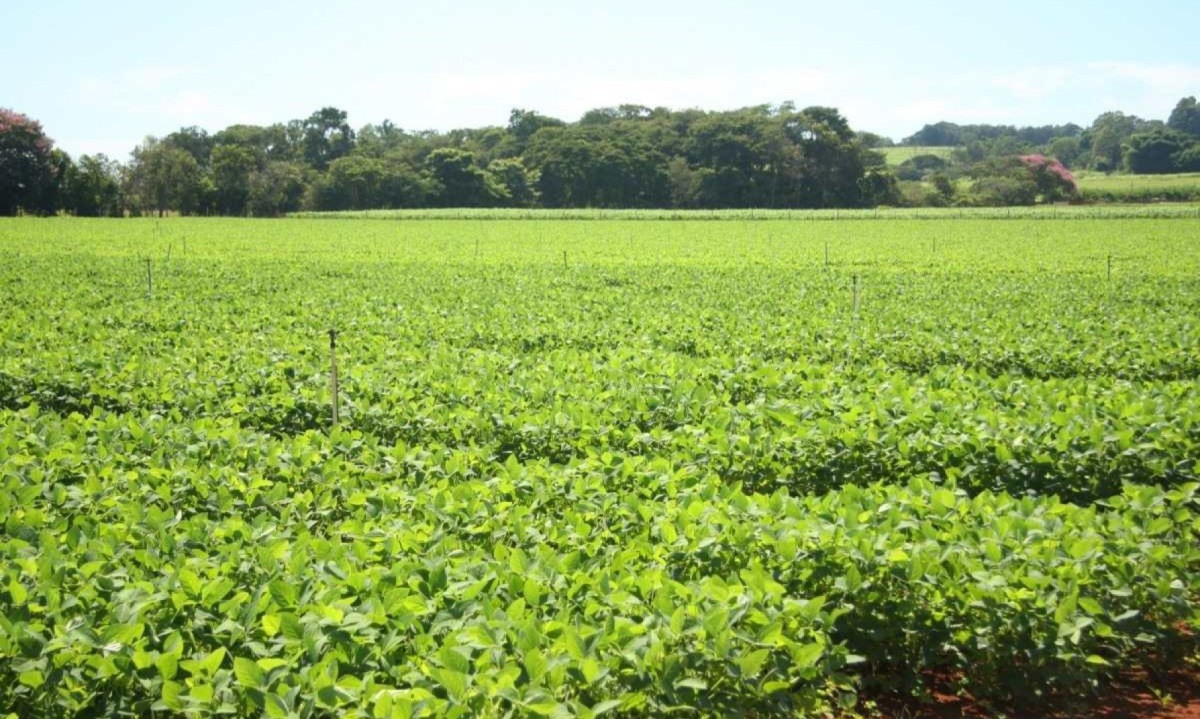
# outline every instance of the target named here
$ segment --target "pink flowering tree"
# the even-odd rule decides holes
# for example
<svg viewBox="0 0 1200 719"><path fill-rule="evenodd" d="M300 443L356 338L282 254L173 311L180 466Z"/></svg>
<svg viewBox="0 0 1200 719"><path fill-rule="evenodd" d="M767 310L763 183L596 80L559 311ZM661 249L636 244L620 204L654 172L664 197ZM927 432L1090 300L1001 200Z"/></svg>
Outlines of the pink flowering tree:
<svg viewBox="0 0 1200 719"><path fill-rule="evenodd" d="M1020 156L1020 161L1031 175L1037 188L1038 193L1044 202L1053 202L1074 197L1078 192L1078 187L1075 179L1069 170L1056 159L1039 154L1033 154Z"/></svg>
<svg viewBox="0 0 1200 719"><path fill-rule="evenodd" d="M52 141L45 136L40 123L24 115L5 108L0 108L0 216L14 215L19 207L32 212L41 212L46 208L48 197L54 185L54 164L52 160Z"/></svg>

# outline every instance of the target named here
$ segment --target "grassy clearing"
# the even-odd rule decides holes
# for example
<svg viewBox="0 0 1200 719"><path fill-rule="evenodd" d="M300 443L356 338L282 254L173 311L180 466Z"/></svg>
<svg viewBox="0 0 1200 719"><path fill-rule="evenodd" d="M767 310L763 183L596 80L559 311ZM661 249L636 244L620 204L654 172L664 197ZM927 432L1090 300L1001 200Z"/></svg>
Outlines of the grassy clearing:
<svg viewBox="0 0 1200 719"><path fill-rule="evenodd" d="M892 147L878 148L878 151L884 154L888 165L897 166L910 159L919 155L933 155L948 160L956 148L949 146L896 146Z"/></svg>
<svg viewBox="0 0 1200 719"><path fill-rule="evenodd" d="M1085 201L1115 203L1180 202L1194 202L1200 199L1200 173L1167 174L1163 175L1106 175L1099 173L1082 173L1078 178L1081 194Z"/></svg>

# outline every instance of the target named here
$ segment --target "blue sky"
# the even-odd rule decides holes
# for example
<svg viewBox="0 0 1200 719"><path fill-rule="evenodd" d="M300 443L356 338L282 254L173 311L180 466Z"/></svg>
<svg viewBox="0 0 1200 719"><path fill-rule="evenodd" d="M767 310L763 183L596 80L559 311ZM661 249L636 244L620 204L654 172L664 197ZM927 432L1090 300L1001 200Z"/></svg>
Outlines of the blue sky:
<svg viewBox="0 0 1200 719"><path fill-rule="evenodd" d="M1180 96L1200 94L1200 0L1145 0L1116 3L1069 0L991 2L912 0L903 3L842 0L827 2L630 1L413 3L394 0L217 0L189 3L7 0L2 24L11 68L0 77L0 104L37 118L57 144L73 154L103 152L121 160L146 135L161 135L192 123L213 132L233 123L265 124L303 117L326 104L345 109L354 127L387 119L408 130L503 125L514 106L573 120L590 108L626 103L719 109L793 100L798 106L829 105L839 108L855 127L900 138L933 121L1087 125L1103 110L1120 110L1151 118L1165 118Z"/></svg>

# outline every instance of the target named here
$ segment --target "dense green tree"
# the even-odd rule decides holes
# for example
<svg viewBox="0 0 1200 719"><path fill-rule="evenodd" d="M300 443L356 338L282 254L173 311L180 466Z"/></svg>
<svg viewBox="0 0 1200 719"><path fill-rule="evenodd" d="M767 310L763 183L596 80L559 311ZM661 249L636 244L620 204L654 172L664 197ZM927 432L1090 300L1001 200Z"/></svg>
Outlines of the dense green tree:
<svg viewBox="0 0 1200 719"><path fill-rule="evenodd" d="M863 205L867 206L890 205L898 205L900 200L899 184L895 176L883 168L869 168L858 182ZM932 178L936 183L936 178Z"/></svg>
<svg viewBox="0 0 1200 719"><path fill-rule="evenodd" d="M566 125L563 121L532 111L520 109L513 109L510 114L507 130L513 139L514 154L522 154L530 140L537 131L547 127L560 127Z"/></svg>
<svg viewBox="0 0 1200 719"><path fill-rule="evenodd" d="M1036 188L1032 182L1024 177L1016 175L987 175L976 180L972 188L972 192L977 204L988 206L1014 206L1031 205L1035 203L1037 195Z"/></svg>
<svg viewBox="0 0 1200 719"><path fill-rule="evenodd" d="M474 153L454 148L439 148L428 155L425 161L425 168L435 187L431 204L442 207L483 207L505 204L509 198L506 188L495 180L489 173L477 166Z"/></svg>
<svg viewBox="0 0 1200 719"><path fill-rule="evenodd" d="M670 197L670 203L672 207L688 209L697 207L700 201L700 194L703 183L704 171L691 168L684 157L673 157L668 161L666 170Z"/></svg>
<svg viewBox="0 0 1200 719"><path fill-rule="evenodd" d="M247 149L253 152L259 164L269 161L288 161L299 159L300 148L293 145L289 139L286 126L277 123L267 126L239 124L230 126L216 133L213 137L214 145L234 146Z"/></svg>
<svg viewBox="0 0 1200 719"><path fill-rule="evenodd" d="M492 161L487 167L487 171L504 189L507 195L507 204L516 207L535 207L538 201L537 185L539 177L538 172L529 170L519 158L500 158Z"/></svg>
<svg viewBox="0 0 1200 719"><path fill-rule="evenodd" d="M1020 158L1016 156L992 157L978 163L971 168L970 173L973 182L971 190L976 204L995 206L1032 205L1036 202L1038 195L1038 187L1034 174L1030 172Z"/></svg>
<svg viewBox="0 0 1200 719"><path fill-rule="evenodd" d="M1123 167L1124 147L1133 133L1147 131L1154 128L1156 124L1138 117L1119 112L1107 112L1097 117L1088 131L1084 133L1082 140L1085 147L1090 151L1093 169L1108 172L1119 170Z"/></svg>
<svg viewBox="0 0 1200 719"><path fill-rule="evenodd" d="M408 135L389 120L385 120L378 124L368 124L360 129L356 138L356 151L361 154L378 158L394 151L409 139Z"/></svg>
<svg viewBox="0 0 1200 719"><path fill-rule="evenodd" d="M24 115L5 108L0 108L0 215L13 215L20 209L32 213L45 213L53 211L60 164L53 156L53 143L45 134L40 123Z"/></svg>
<svg viewBox="0 0 1200 719"><path fill-rule="evenodd" d="M1179 153L1175 158L1177 167L1179 172L1200 172L1200 142L1194 142L1190 146Z"/></svg>
<svg viewBox="0 0 1200 719"><path fill-rule="evenodd" d="M962 144L962 129L956 124L943 121L923 126L920 130L902 141L902 145L925 146L953 146Z"/></svg>
<svg viewBox="0 0 1200 719"><path fill-rule="evenodd" d="M390 208L418 208L428 206L437 188L432 180L422 174L409 163L388 159L385 163L385 171L382 177L380 191L381 207Z"/></svg>
<svg viewBox="0 0 1200 719"><path fill-rule="evenodd" d="M543 128L532 139L524 159L539 172L537 188L546 207L661 207L669 203L669 185L665 170L666 160L647 140L645 136L618 123Z"/></svg>
<svg viewBox="0 0 1200 719"><path fill-rule="evenodd" d="M1187 134L1168 129L1158 129L1152 131L1133 134L1123 146L1124 167L1129 171L1137 174L1170 173L1179 171L1178 158L1195 143Z"/></svg>
<svg viewBox="0 0 1200 719"><path fill-rule="evenodd" d="M215 145L215 140L207 131L196 126L190 126L179 129L162 138L162 143L184 150L194 158L200 168L208 167L212 151Z"/></svg>
<svg viewBox="0 0 1200 719"><path fill-rule="evenodd" d="M902 141L903 145L928 146L964 146L974 142L988 142L1008 137L1026 146L1039 146L1046 145L1061 137L1077 137L1084 131L1081 127L1074 124L1019 127L1004 125L960 125L948 122L939 122L934 124L928 124L916 133ZM993 154L1005 154L1000 152Z"/></svg>
<svg viewBox="0 0 1200 719"><path fill-rule="evenodd" d="M637 120L650 120L670 113L661 108L656 110L643 105L635 104L624 104L614 107L596 108L585 113L579 121L579 125L602 125L614 122Z"/></svg>
<svg viewBox="0 0 1200 719"><path fill-rule="evenodd" d="M136 201L138 210L156 212L161 216L171 209L186 215L194 213L201 205L204 192L201 168L193 156L185 150L152 137L148 138L133 151L128 175L129 193Z"/></svg>
<svg viewBox="0 0 1200 719"><path fill-rule="evenodd" d="M862 131L856 133L857 140L862 147L872 149L890 147L895 145L894 141L890 138L870 132Z"/></svg>
<svg viewBox="0 0 1200 719"><path fill-rule="evenodd" d="M902 180L917 181L923 180L930 174L945 171L947 164L946 160L936 155L930 154L920 154L912 157L900 163L895 169L896 177Z"/></svg>
<svg viewBox="0 0 1200 719"><path fill-rule="evenodd" d="M347 122L347 113L334 107L325 107L313 113L301 124L303 135L302 143L304 160L315 169L324 171L332 161L350 154L355 144L355 134Z"/></svg>
<svg viewBox="0 0 1200 719"><path fill-rule="evenodd" d="M94 156L83 155L69 167L65 177L62 198L62 207L76 216L94 217L105 216L120 216L123 210L120 180L120 165L101 153Z"/></svg>
<svg viewBox="0 0 1200 719"><path fill-rule="evenodd" d="M349 210L383 208L421 207L426 205L433 190L433 183L419 175L410 165L398 161L355 154L334 161L324 175L320 176L311 188L307 204L313 210Z"/></svg>
<svg viewBox="0 0 1200 719"><path fill-rule="evenodd" d="M351 210L383 207L380 192L387 165L381 159L357 155L335 159L330 165L327 172L319 178L313 187L314 199L310 202L316 210Z"/></svg>
<svg viewBox="0 0 1200 719"><path fill-rule="evenodd" d="M780 126L770 122L769 108L764 106L727 113L712 113L690 124L685 142L685 154L690 166L701 171L699 204L708 207L778 207L781 194L780 179L788 174L790 164L793 170L800 160L794 152L790 157L785 155L785 140Z"/></svg>
<svg viewBox="0 0 1200 719"><path fill-rule="evenodd" d="M305 181L305 169L301 164L274 160L268 160L263 168L250 173L246 206L249 213L256 217L272 217L299 210L307 185Z"/></svg>
<svg viewBox="0 0 1200 719"><path fill-rule="evenodd" d="M1056 158L1067 167L1076 167L1078 161L1086 157L1080 137L1061 137L1054 140L1047 147L1047 154Z"/></svg>
<svg viewBox="0 0 1200 719"><path fill-rule="evenodd" d="M1174 130L1191 136L1195 138L1200 138L1200 106L1194 96L1190 96L1181 99L1172 111L1167 121L1167 126Z"/></svg>
<svg viewBox="0 0 1200 719"><path fill-rule="evenodd" d="M215 147L211 155L211 178L215 191L217 213L228 215L245 215L250 192L251 175L260 168L259 157L255 150L247 146L227 144L222 144Z"/></svg>
<svg viewBox="0 0 1200 719"><path fill-rule="evenodd" d="M882 165L882 157L861 147L846 120L836 109L824 107L810 107L796 113L783 114L781 119L785 137L795 144L800 153L801 160L796 177L788 185L794 184L797 193L785 204L789 206L812 207L848 207L861 206L869 200L863 196L861 181L870 164Z"/></svg>

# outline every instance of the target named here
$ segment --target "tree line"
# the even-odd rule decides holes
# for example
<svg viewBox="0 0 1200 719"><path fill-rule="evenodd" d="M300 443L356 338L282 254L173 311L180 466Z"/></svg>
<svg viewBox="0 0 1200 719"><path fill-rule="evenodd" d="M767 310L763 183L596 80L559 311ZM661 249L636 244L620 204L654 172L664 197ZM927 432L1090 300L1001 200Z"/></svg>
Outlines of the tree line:
<svg viewBox="0 0 1200 719"><path fill-rule="evenodd" d="M344 110L326 106L305 118L267 125L233 125L214 133L194 126L142 141L124 164L101 155L70 156L55 147L36 120L0 107L0 214L65 212L86 217L176 213L191 215L276 216L299 210L347 210L441 207L652 208L826 208L950 202L957 180L967 176L980 190L956 199L963 204L1016 204L1063 199L1074 191L1068 168L1154 172L1200 169L1200 111L1194 98L1183 99L1166 123L1106 112L1088 128L1071 125L1035 128L939 123L926 126L900 144L955 146L951 159L920 155L897 168L888 167L881 150L896 143L872 133L854 131L837 109L817 106L799 109L792 103L753 106L729 111L677 110L631 105L594 109L572 124L531 110L513 109L506 125L446 131L405 131L387 120L353 129Z"/></svg>
<svg viewBox="0 0 1200 719"><path fill-rule="evenodd" d="M353 130L344 111L327 106L302 119L267 126L235 125L212 134L199 127L186 127L160 138L146 137L124 165L100 155L72 159L50 145L36 122L7 110L7 117L24 129L0 139L0 157L22 157L21 174L38 179L23 183L5 180L3 213L65 211L82 216L164 213L274 216L297 210L450 207L647 208L864 207L886 202L893 187L882 156L866 147L837 110L823 107L798 108L787 102L723 112L681 111L630 105L592 110L572 124L530 110L513 110L506 125L441 132L408 132L387 121Z"/></svg>
<svg viewBox="0 0 1200 719"><path fill-rule="evenodd" d="M1002 125L961 125L945 122L925 125L921 130L902 140L901 145L955 147L958 160L977 161L990 157L1038 152L1055 157L1070 169L1141 174L1200 172L1200 107L1195 96L1180 99L1165 121L1147 119L1117 111L1100 114L1088 128L1072 124L1021 128Z"/></svg>

